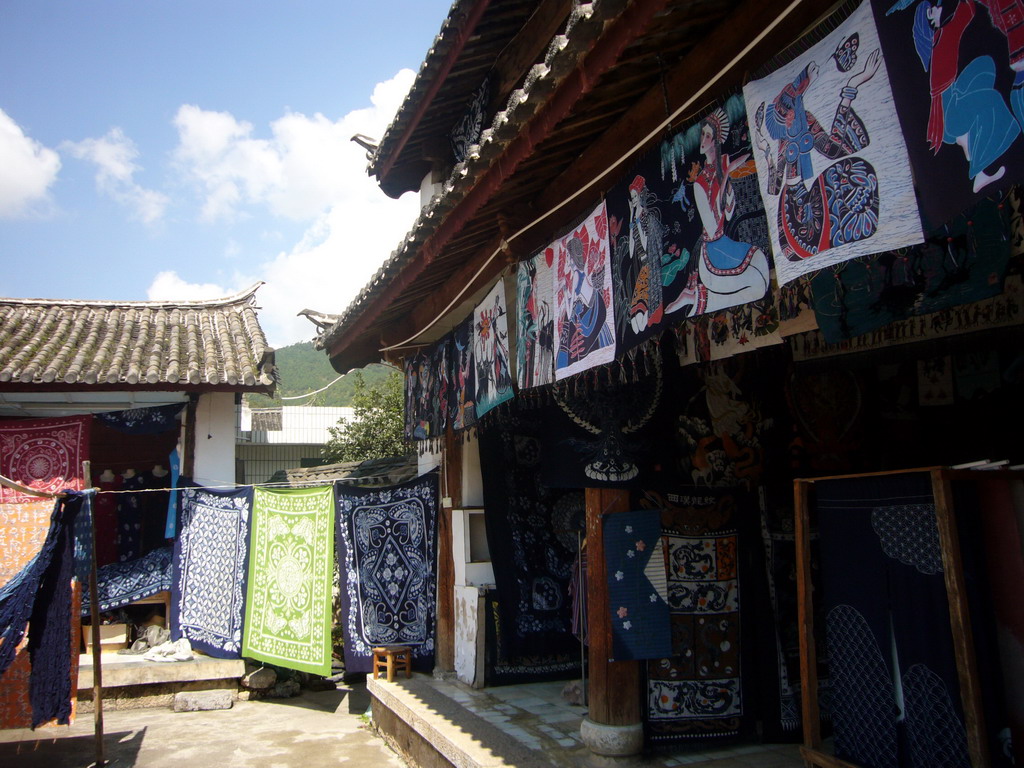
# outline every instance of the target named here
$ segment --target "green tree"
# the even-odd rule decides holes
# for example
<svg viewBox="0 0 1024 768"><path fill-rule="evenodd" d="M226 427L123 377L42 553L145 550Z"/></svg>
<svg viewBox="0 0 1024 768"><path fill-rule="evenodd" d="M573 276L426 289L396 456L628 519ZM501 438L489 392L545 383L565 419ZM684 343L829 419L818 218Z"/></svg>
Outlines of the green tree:
<svg viewBox="0 0 1024 768"><path fill-rule="evenodd" d="M357 461L406 455L411 448L404 436L404 399L403 374L393 370L385 380L371 386L367 385L360 371L354 371L347 378L353 378L352 406L355 414L350 422L340 421L338 426L329 429L331 437L324 447L322 453L325 458L332 462Z"/></svg>

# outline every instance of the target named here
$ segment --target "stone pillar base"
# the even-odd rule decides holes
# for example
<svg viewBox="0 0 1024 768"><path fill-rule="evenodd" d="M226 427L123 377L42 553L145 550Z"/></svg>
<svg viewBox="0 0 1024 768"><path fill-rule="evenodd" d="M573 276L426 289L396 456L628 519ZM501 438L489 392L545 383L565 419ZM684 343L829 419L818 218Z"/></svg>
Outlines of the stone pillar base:
<svg viewBox="0 0 1024 768"><path fill-rule="evenodd" d="M581 722L580 733L584 745L592 752L597 755L612 757L627 757L640 754L643 747L643 728L641 723L626 725L612 725L597 723L585 717Z"/></svg>

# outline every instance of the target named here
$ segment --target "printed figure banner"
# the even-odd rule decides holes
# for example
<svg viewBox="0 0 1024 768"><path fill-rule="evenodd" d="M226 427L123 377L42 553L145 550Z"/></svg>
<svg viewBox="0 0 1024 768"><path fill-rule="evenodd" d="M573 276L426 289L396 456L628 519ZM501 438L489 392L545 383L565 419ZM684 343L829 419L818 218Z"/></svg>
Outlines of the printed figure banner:
<svg viewBox="0 0 1024 768"><path fill-rule="evenodd" d="M608 241L608 219L606 207L603 200L579 226L550 245L555 266L553 272L556 315L555 324L556 352L555 359L556 379L560 380L597 365L612 361L615 355L614 312L612 301L612 280Z"/></svg>
<svg viewBox="0 0 1024 768"><path fill-rule="evenodd" d="M928 226L939 226L982 197L1024 179L1024 7L1020 0L1001 2L990 0L872 0L879 34L892 81L895 100L917 186L923 214Z"/></svg>
<svg viewBox="0 0 1024 768"><path fill-rule="evenodd" d="M553 252L550 248L518 264L517 277L517 311L518 331L517 354L517 375L519 387L524 389L552 383L554 379L554 352L553 287L552 270Z"/></svg>
<svg viewBox="0 0 1024 768"><path fill-rule="evenodd" d="M764 298L769 285L768 229L756 176L743 98L737 93L697 122L648 153L631 173L609 193L607 200L612 245L617 337L621 353L659 332L672 314L677 318L692 317Z"/></svg>
<svg viewBox="0 0 1024 768"><path fill-rule="evenodd" d="M172 638L186 637L194 649L218 658L239 658L241 649L249 543L249 525L252 503L252 488L223 492L192 488L181 490L180 534L175 540L171 616Z"/></svg>
<svg viewBox="0 0 1024 768"><path fill-rule="evenodd" d="M476 376L475 357L473 349L473 332L474 318L471 314L450 333L451 349L451 374L449 387L448 418L453 430L458 431L473 426L477 421L475 404L476 392Z"/></svg>
<svg viewBox="0 0 1024 768"><path fill-rule="evenodd" d="M448 371L447 336L430 347L407 357L404 364L406 438L410 440L423 440L442 435L446 422L446 406L449 375Z"/></svg>
<svg viewBox="0 0 1024 768"><path fill-rule="evenodd" d="M88 451L91 416L74 416L64 418L0 421L0 474L27 487L54 494L64 489L81 490L83 486L82 473L82 462L88 458ZM38 501L39 497L25 494L0 485L0 503L21 503Z"/></svg>
<svg viewBox="0 0 1024 768"><path fill-rule="evenodd" d="M476 417L480 418L490 410L513 397L506 306L503 282L499 280L474 311L474 349L476 372Z"/></svg>
<svg viewBox="0 0 1024 768"><path fill-rule="evenodd" d="M334 528L334 507L333 488L327 486L319 488L276 490L255 487L251 523L251 542L242 655L280 666L323 676L329 675L331 667L331 624Z"/></svg>
<svg viewBox="0 0 1024 768"><path fill-rule="evenodd" d="M777 278L780 286L803 274L852 258L921 243L922 235L909 164L869 3L865 1L842 23L812 47L766 77L748 83L743 89L754 145L760 187L768 217Z"/></svg>
<svg viewBox="0 0 1024 768"><path fill-rule="evenodd" d="M345 634L345 667L348 672L371 671L373 646L399 644L411 646L413 668L430 673L434 662L434 629L436 609L436 555L438 476L434 471L401 485L382 489L359 489L338 485L335 490L337 502L337 555L342 574L341 611Z"/></svg>

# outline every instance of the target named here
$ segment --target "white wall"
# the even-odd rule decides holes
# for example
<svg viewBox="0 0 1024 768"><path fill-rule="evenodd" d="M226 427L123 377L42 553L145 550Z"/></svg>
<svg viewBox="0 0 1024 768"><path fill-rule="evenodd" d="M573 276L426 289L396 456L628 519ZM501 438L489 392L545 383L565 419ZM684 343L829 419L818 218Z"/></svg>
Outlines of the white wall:
<svg viewBox="0 0 1024 768"><path fill-rule="evenodd" d="M458 679L468 685L479 688L484 686L484 625L483 618L484 604L483 591L473 587L455 587L455 671Z"/></svg>
<svg viewBox="0 0 1024 768"><path fill-rule="evenodd" d="M235 476L235 432L236 426L235 395L231 393L215 392L200 395L196 405L195 431L194 480L201 485L214 486L233 485Z"/></svg>

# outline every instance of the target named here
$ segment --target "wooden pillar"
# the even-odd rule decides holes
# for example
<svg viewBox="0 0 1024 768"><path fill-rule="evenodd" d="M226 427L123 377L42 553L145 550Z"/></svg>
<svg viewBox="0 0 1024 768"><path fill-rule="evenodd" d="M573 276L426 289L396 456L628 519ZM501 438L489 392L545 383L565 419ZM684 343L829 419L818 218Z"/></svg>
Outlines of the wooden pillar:
<svg viewBox="0 0 1024 768"><path fill-rule="evenodd" d="M442 466L443 474L441 503L438 510L438 564L436 646L435 665L439 672L454 672L455 650L455 623L454 590L455 573L453 553L452 526L452 509L462 507L462 444L460 438L449 428L445 435Z"/></svg>
<svg viewBox="0 0 1024 768"><path fill-rule="evenodd" d="M589 656L589 719L595 723L616 726L629 726L641 723L640 669L638 661L608 661L612 654L611 641L611 623L607 587L602 524L602 514L629 511L629 494L627 490L586 488L587 557L587 586Z"/></svg>

